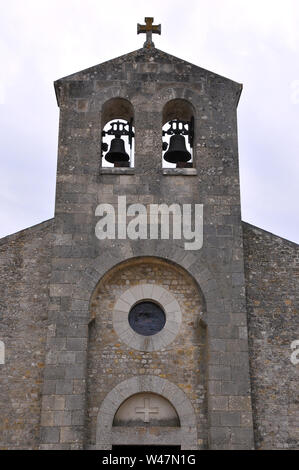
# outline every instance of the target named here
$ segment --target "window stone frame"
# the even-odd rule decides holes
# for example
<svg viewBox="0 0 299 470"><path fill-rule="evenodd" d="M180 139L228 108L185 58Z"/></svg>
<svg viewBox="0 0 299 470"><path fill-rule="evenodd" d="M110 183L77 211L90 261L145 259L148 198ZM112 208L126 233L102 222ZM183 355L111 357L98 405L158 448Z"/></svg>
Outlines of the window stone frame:
<svg viewBox="0 0 299 470"><path fill-rule="evenodd" d="M182 320L182 314L180 306L174 295L168 290L161 286L154 284L139 284L128 289L119 297L114 306L113 313L113 327L120 340L131 348L141 351L157 351L166 347L173 342L179 332ZM155 334L150 336L144 336L137 333L131 328L128 319L129 313L132 307L142 301L152 301L158 304L164 310L166 318L165 324L162 330Z"/></svg>

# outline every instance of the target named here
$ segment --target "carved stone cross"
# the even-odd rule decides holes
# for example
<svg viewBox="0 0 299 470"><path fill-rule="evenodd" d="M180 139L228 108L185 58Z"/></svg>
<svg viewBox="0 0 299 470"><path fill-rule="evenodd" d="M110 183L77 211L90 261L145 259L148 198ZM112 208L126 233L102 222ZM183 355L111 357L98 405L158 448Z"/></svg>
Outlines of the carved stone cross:
<svg viewBox="0 0 299 470"><path fill-rule="evenodd" d="M147 398L145 398L144 401L144 408L138 407L135 408L136 413L143 413L144 415L143 419L145 423L148 423L150 420L150 413L159 413L159 408L150 408L150 400Z"/></svg>
<svg viewBox="0 0 299 470"><path fill-rule="evenodd" d="M152 40L152 34L161 34L161 24L157 25L153 25L154 18L152 17L145 17L145 23L147 24L143 25L137 24L137 34L144 33L146 33L146 40L144 44L144 47L148 48L155 47L155 46Z"/></svg>

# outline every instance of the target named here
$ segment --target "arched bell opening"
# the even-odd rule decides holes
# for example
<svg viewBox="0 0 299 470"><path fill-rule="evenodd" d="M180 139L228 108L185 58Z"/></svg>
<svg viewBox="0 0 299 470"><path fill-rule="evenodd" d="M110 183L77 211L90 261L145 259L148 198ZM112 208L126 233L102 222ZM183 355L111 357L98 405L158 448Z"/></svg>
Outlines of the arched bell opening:
<svg viewBox="0 0 299 470"><path fill-rule="evenodd" d="M132 104L128 100L121 98L112 98L103 105L102 112L102 140L101 145L102 167L134 167L134 140L135 136L134 125L134 112Z"/></svg>
<svg viewBox="0 0 299 470"><path fill-rule="evenodd" d="M175 99L168 102L163 108L162 129L162 166L165 168L188 168L193 167L194 117L194 112L193 107L188 101L181 99Z"/></svg>

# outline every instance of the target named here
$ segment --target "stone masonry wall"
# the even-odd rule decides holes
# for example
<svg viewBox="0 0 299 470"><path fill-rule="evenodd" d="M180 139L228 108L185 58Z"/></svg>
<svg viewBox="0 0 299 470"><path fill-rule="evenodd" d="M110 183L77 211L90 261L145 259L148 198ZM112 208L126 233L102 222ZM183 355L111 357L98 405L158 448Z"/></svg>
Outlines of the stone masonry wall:
<svg viewBox="0 0 299 470"><path fill-rule="evenodd" d="M207 364L208 374L209 448L251 448L253 444L252 435L247 329L238 162L236 108L241 89L239 84L188 63L156 49L142 49L62 79L55 83L60 109L58 165L54 232L57 242L53 252L50 292L51 310L49 316L52 336L47 343L47 364L44 376L41 449L82 449L85 427L84 414L87 365L87 343L90 301L94 288L109 269L121 262L139 256L155 256L170 260L186 269L200 286L207 304L208 346ZM128 196L127 203L138 202L144 204L157 203L204 204L204 240L202 250L186 251L183 240L133 240L129 239L99 240L95 235L95 228L99 218L95 213L98 204L105 203L116 205L118 196ZM114 97L129 100L134 110L135 146L135 168L101 168L101 138L104 105ZM173 169L170 174L162 168L162 120L164 106L173 99L187 100L194 110L195 126L194 169ZM59 420L55 413L62 410Z"/></svg>
<svg viewBox="0 0 299 470"><path fill-rule="evenodd" d="M299 306L299 249L298 245L243 222L244 240L244 249L249 336L249 348L255 439L255 445L257 449L298 449L299 436L298 365L292 364L290 358L292 350L291 343L299 338L298 322Z"/></svg>
<svg viewBox="0 0 299 470"><path fill-rule="evenodd" d="M135 376L154 375L167 379L182 389L192 403L197 418L198 440L199 448L207 448L207 377L205 351L205 329L200 324L199 320L202 315L204 308L202 296L191 277L179 269L168 263L157 260L145 260L141 258L116 268L100 282L93 296L91 310L94 320L91 324L90 331L88 361L88 405L86 437L86 445L95 444L96 422L100 406L106 395L117 385L121 382ZM115 304L122 293L131 287L142 283L147 283L162 286L172 293L180 304L182 311L182 322L178 335L169 345L158 350L149 352L136 350L124 344L113 329L112 318L112 311Z"/></svg>
<svg viewBox="0 0 299 470"><path fill-rule="evenodd" d="M0 242L0 338L5 344L5 364L0 366L0 449L38 449L40 437L41 394L43 382L43 373L45 362L45 345L47 330L47 321L49 297L48 291L50 270L52 219L36 226L4 238Z"/></svg>
<svg viewBox="0 0 299 470"><path fill-rule="evenodd" d="M90 334L90 365L88 361L88 327L90 320L90 303L95 287L108 271L123 261L143 256L163 258L187 270L200 287L206 302L208 447L212 449L249 449L253 447L253 436L247 326L249 321L252 390L254 399L255 443L258 448L294 447L298 438L296 429L295 366L290 363L290 343L296 339L295 303L298 299L298 246L245 224L241 223L236 108L241 89L239 84L158 50L142 49L56 81L56 91L60 109L60 119L55 217L53 224L53 248L51 252L52 220L0 241L1 261L0 339L6 344L6 365L0 365L0 399L1 429L0 446L7 448L34 448L49 449L83 449L86 435L86 383L89 375L100 366L94 358L98 320ZM98 204L107 203L117 207L118 197L125 195L128 203L204 204L203 248L196 251L186 251L183 240L99 240L94 234L99 217L95 213ZM134 109L135 143L135 168L101 168L101 137L104 105L113 98L127 99ZM162 147L162 119L164 106L174 99L187 100L194 110L195 126L194 169L163 169L161 161ZM90 381L89 438L93 443L93 408L97 406ZM118 280L114 293L123 287L122 281L133 282L133 278ZM243 242L245 251L245 279L244 275ZM194 387L194 371L189 384Z"/></svg>

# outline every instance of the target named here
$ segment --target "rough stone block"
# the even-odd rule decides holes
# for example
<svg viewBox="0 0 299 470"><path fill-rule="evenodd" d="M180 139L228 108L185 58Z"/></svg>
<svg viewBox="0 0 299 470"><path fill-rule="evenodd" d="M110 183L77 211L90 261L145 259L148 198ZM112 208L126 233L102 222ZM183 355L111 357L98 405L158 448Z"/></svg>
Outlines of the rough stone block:
<svg viewBox="0 0 299 470"><path fill-rule="evenodd" d="M85 395L67 395L65 398L65 406L66 410L79 410L83 409L85 401L84 396Z"/></svg>
<svg viewBox="0 0 299 470"><path fill-rule="evenodd" d="M47 444L58 443L60 438L60 431L59 427L43 427L42 425L41 430L41 439L42 443Z"/></svg>

